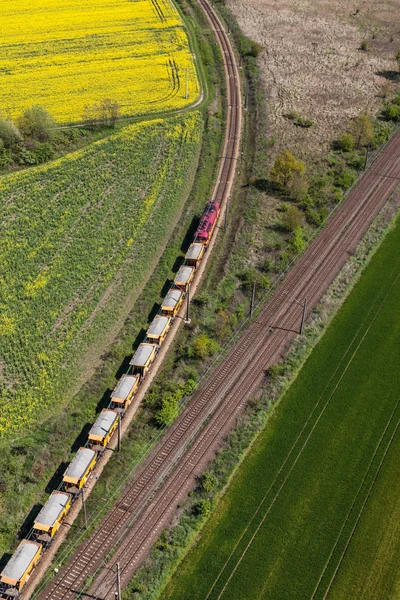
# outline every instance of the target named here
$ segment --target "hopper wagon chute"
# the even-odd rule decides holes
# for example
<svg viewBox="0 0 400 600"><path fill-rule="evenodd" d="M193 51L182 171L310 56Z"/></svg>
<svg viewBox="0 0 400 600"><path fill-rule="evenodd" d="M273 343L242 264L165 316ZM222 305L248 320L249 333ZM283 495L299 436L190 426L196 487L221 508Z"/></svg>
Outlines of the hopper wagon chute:
<svg viewBox="0 0 400 600"><path fill-rule="evenodd" d="M138 387L140 379L139 376L131 375L123 375L119 381L111 396L111 405L113 409L122 411L126 410L131 402L136 391Z"/></svg>
<svg viewBox="0 0 400 600"><path fill-rule="evenodd" d="M85 484L89 477L96 463L97 455L94 449L82 447L78 451L65 472L63 478L64 486L67 492L75 494L78 493Z"/></svg>
<svg viewBox="0 0 400 600"><path fill-rule="evenodd" d="M51 541L53 537L58 530L64 517L69 511L71 503L71 495L67 493L58 491L53 491L46 503L43 507L34 521L33 532L38 541L47 544Z"/></svg>
<svg viewBox="0 0 400 600"><path fill-rule="evenodd" d="M13 554L0 575L0 591L3 598L18 598L20 592L28 580L33 569L39 560L42 552L42 545L37 542L23 539Z"/></svg>
<svg viewBox="0 0 400 600"><path fill-rule="evenodd" d="M178 273L176 275L174 280L174 284L177 288L181 289L186 293L191 282L194 276L195 270L193 266L182 265L179 269Z"/></svg>
<svg viewBox="0 0 400 600"><path fill-rule="evenodd" d="M207 204L202 216L198 227L195 234L195 242L201 242L204 246L208 246L210 241L218 219L220 211L220 203L211 201L207 203Z"/></svg>
<svg viewBox="0 0 400 600"><path fill-rule="evenodd" d="M155 358L157 349L157 345L149 343L141 343L137 349L130 362L130 364L134 370L134 371L139 373L143 377L150 367Z"/></svg>
<svg viewBox="0 0 400 600"><path fill-rule="evenodd" d="M162 315L173 317L175 317L178 312L183 300L184 294L182 290L176 289L171 289L167 294L165 298L162 303L161 310Z"/></svg>
<svg viewBox="0 0 400 600"><path fill-rule="evenodd" d="M153 343L161 345L165 338L169 330L171 323L171 318L163 315L157 315L154 319L146 333L147 338Z"/></svg>
<svg viewBox="0 0 400 600"><path fill-rule="evenodd" d="M101 452L106 448L109 441L118 424L119 414L114 410L108 409L104 409L99 415L89 432L89 445L94 451Z"/></svg>
<svg viewBox="0 0 400 600"><path fill-rule="evenodd" d="M200 262L201 262L203 255L205 251L205 245L199 242L193 242L190 246L185 256L185 263L188 265L193 267L197 269Z"/></svg>

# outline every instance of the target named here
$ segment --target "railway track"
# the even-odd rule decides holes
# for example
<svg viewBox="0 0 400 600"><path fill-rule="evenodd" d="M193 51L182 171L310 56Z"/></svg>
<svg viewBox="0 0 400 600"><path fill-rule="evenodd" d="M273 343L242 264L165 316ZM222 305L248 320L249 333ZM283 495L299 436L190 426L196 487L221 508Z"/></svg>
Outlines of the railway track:
<svg viewBox="0 0 400 600"><path fill-rule="evenodd" d="M400 135L397 134L360 180L344 203L338 209L320 235L313 242L254 320L230 349L225 357L197 391L181 415L137 471L135 478L125 490L117 504L87 541L80 546L66 566L38 596L39 600L85 598L112 599L115 591L115 564L119 561L122 584L126 585L163 529L169 522L178 502L184 498L193 484L194 477L202 471L213 449L217 448L224 436L231 428L250 395L258 388L265 375L265 371L285 350L299 326L302 309L298 302L307 299L308 314L337 274L347 258L400 181ZM239 154L241 113L239 74L234 54L227 35L207 0L199 0L211 23L223 55L227 82L228 114L225 147L213 196L214 200L225 202L231 187Z"/></svg>

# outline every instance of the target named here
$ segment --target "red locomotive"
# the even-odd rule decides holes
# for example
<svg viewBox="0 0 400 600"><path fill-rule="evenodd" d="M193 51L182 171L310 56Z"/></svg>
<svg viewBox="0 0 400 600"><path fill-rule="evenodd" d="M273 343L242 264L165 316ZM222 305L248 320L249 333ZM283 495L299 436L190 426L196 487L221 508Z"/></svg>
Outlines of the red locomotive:
<svg viewBox="0 0 400 600"><path fill-rule="evenodd" d="M194 238L196 242L200 242L206 246L208 246L212 236L215 227L217 222L220 211L220 203L211 201L207 203L196 232Z"/></svg>

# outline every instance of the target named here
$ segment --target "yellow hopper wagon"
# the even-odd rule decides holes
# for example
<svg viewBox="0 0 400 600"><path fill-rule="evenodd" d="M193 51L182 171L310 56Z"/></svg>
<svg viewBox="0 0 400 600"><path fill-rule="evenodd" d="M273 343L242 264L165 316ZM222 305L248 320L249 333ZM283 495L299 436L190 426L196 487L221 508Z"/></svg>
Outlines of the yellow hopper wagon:
<svg viewBox="0 0 400 600"><path fill-rule="evenodd" d="M162 315L160 316L156 316L147 331L146 335L149 340L159 345L161 345L165 338L170 328L171 322L171 318Z"/></svg>
<svg viewBox="0 0 400 600"><path fill-rule="evenodd" d="M195 268L187 265L180 266L180 268L174 280L174 285L185 292L187 292L189 286L194 276Z"/></svg>
<svg viewBox="0 0 400 600"><path fill-rule="evenodd" d="M161 309L161 313L166 316L175 317L178 312L184 298L184 294L182 290L175 289L171 289L167 294L162 304Z"/></svg>
<svg viewBox="0 0 400 600"><path fill-rule="evenodd" d="M103 409L93 425L89 432L89 446L94 450L100 452L106 448L111 437L118 425L119 414L115 410L107 409Z"/></svg>
<svg viewBox="0 0 400 600"><path fill-rule="evenodd" d="M46 503L43 507L34 521L33 532L38 541L46 544L50 543L55 534L58 530L64 517L68 512L71 505L71 495L67 493L58 491L53 491Z"/></svg>
<svg viewBox="0 0 400 600"><path fill-rule="evenodd" d="M97 455L94 449L82 447L79 450L65 472L63 478L64 486L66 491L74 494L78 493L85 484L96 463Z"/></svg>
<svg viewBox="0 0 400 600"><path fill-rule="evenodd" d="M201 261L205 251L205 246L201 243L196 242L191 244L185 256L185 260L186 264L195 268L196 270Z"/></svg>
<svg viewBox="0 0 400 600"><path fill-rule="evenodd" d="M157 345L149 343L141 343L137 349L130 362L130 364L134 370L134 371L139 373L143 377L146 373L150 367L155 358L157 350Z"/></svg>
<svg viewBox="0 0 400 600"><path fill-rule="evenodd" d="M123 375L119 381L111 396L111 405L113 409L120 410L124 411L129 406L138 387L140 379L138 376L132 375Z"/></svg>
<svg viewBox="0 0 400 600"><path fill-rule="evenodd" d="M24 586L29 578L32 571L40 558L42 550L42 545L37 542L23 539L6 565L0 576L0 592L4 598L19 597L19 592Z"/></svg>

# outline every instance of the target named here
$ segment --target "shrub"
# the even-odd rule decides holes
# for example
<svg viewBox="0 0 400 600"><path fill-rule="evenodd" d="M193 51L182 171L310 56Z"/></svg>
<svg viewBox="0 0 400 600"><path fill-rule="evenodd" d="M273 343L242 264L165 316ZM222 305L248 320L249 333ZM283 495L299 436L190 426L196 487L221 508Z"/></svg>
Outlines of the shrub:
<svg viewBox="0 0 400 600"><path fill-rule="evenodd" d="M214 340L210 338L205 334L201 334L195 338L193 345L193 350L194 356L198 358L205 359L215 354L219 351L219 347L218 343Z"/></svg>
<svg viewBox="0 0 400 600"><path fill-rule="evenodd" d="M294 230L292 236L290 240L290 245L292 249L296 254L300 253L305 249L306 243L304 237L302 228L298 225Z"/></svg>
<svg viewBox="0 0 400 600"><path fill-rule="evenodd" d="M352 171L345 169L337 176L335 180L335 184L344 190L346 190L350 188L354 183L356 179L356 174Z"/></svg>
<svg viewBox="0 0 400 600"><path fill-rule="evenodd" d="M368 43L366 40L364 40L361 42L360 49L363 51L368 51L369 48Z"/></svg>
<svg viewBox="0 0 400 600"><path fill-rule="evenodd" d="M200 485L202 490L206 493L208 493L215 489L217 485L218 481L215 475L214 475L208 471L207 471L201 476L200 481Z"/></svg>
<svg viewBox="0 0 400 600"><path fill-rule="evenodd" d="M195 506L195 512L200 515L204 515L202 516L208 515L211 511L211 501L208 499L201 499Z"/></svg>
<svg viewBox="0 0 400 600"><path fill-rule="evenodd" d="M54 150L52 146L48 143L44 142L45 143L38 143L35 148L33 153L36 158L36 164L41 164L50 160L54 158Z"/></svg>
<svg viewBox="0 0 400 600"><path fill-rule="evenodd" d="M23 140L22 134L14 123L10 120L6 120L0 119L0 141L1 139L5 148L13 148Z"/></svg>
<svg viewBox="0 0 400 600"><path fill-rule="evenodd" d="M349 152L353 150L355 146L355 141L353 135L349 133L343 133L338 139L336 143L336 145L337 149L345 152Z"/></svg>
<svg viewBox="0 0 400 600"><path fill-rule="evenodd" d="M22 116L18 120L19 127L24 137L31 137L40 141L41 142L45 142L50 140L54 133L54 129L56 124L54 119L50 113L46 109L39 105L35 105L25 110Z"/></svg>
<svg viewBox="0 0 400 600"><path fill-rule="evenodd" d="M282 226L286 231L291 232L295 232L296 228L301 227L303 220L303 215L302 211L295 206L289 204L286 209L282 216Z"/></svg>
<svg viewBox="0 0 400 600"><path fill-rule="evenodd" d="M386 106L383 113L386 119L395 121L396 122L400 121L400 104L397 104L393 103Z"/></svg>

